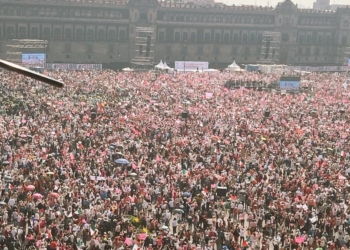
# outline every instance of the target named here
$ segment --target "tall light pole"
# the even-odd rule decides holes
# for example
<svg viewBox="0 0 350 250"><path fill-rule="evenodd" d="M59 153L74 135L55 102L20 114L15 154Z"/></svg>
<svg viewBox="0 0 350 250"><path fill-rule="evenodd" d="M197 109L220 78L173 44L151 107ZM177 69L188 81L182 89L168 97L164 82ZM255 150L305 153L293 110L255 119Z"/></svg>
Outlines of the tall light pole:
<svg viewBox="0 0 350 250"><path fill-rule="evenodd" d="M119 47L119 37L117 40L117 60L119 61L120 56Z"/></svg>
<svg viewBox="0 0 350 250"><path fill-rule="evenodd" d="M184 74L186 70L186 41L185 39L183 46L183 50L184 54L183 58L184 62Z"/></svg>

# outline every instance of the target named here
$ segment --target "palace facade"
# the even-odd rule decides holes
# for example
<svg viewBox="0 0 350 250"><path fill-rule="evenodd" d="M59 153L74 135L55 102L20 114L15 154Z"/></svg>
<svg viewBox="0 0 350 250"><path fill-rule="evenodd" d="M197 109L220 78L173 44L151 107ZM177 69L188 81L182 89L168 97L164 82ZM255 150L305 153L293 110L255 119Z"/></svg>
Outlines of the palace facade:
<svg viewBox="0 0 350 250"><path fill-rule="evenodd" d="M239 63L256 63L261 57L263 35L265 31L281 32L279 63L291 65L345 65L346 51L350 42L350 8L343 8L336 11L324 10L300 9L290 0L279 3L276 7L236 6L228 6L221 4L200 5L189 3L158 2L157 0L131 0L127 2L122 0L0 0L0 58L6 58L6 52L13 39L41 39L49 41L48 46L44 51L47 55L47 62L92 63L126 63L131 62L136 53L134 45L137 27L152 27L154 31L154 63L164 60L171 63L178 60L209 61L211 65L231 63L234 59Z"/></svg>

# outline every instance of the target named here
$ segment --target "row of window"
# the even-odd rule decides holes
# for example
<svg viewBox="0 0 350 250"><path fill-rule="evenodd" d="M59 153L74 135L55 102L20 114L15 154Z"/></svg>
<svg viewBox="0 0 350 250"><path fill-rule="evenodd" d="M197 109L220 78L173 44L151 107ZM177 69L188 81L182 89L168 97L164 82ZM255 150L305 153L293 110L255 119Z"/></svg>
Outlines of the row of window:
<svg viewBox="0 0 350 250"><path fill-rule="evenodd" d="M312 26L331 26L334 22L334 20L321 18L301 18L299 24L303 25ZM345 28L349 27L349 22L348 20L344 20L341 25Z"/></svg>
<svg viewBox="0 0 350 250"><path fill-rule="evenodd" d="M122 41L127 41L127 34L125 29L120 29L118 33L112 29L107 31L104 29L97 29L97 33L94 28L87 28L84 32L84 29L80 28L76 28L75 31L69 27L63 29L60 27L56 27L52 30L51 28L45 27L41 30L37 27L33 27L29 30L26 28L28 27L20 26L17 31L14 26L8 26L4 31L4 35L2 31L2 27L0 27L0 35L10 39L17 38L24 39L22 38L40 39L70 39L85 40L83 39L92 40L97 40L104 41L102 40L115 41L117 40Z"/></svg>
<svg viewBox="0 0 350 250"><path fill-rule="evenodd" d="M75 9L61 8L57 9L53 8L7 8L5 7L0 9L0 15L9 16L24 16L47 17L51 17L74 18L87 18L110 19L122 19L124 14L119 11L111 10L102 10L80 9ZM128 16L123 17L128 19Z"/></svg>
<svg viewBox="0 0 350 250"><path fill-rule="evenodd" d="M321 55L321 53L325 55L326 55L330 54L330 50L328 49L324 49L323 51L318 47L314 48L314 50L310 49L312 48L306 47L308 48L298 48L298 55L306 55L308 56L312 54L313 55L317 56Z"/></svg>
<svg viewBox="0 0 350 250"><path fill-rule="evenodd" d="M326 45L330 45L334 43L335 39L330 36L332 35L325 35L327 36L319 35L313 35L310 34L306 35L299 35L298 39L298 43L301 44L309 44ZM341 44L344 46L346 46L348 41L347 36L343 35L341 39Z"/></svg>
<svg viewBox="0 0 350 250"><path fill-rule="evenodd" d="M105 41L103 40L114 41L118 40L121 41L127 41L127 33L125 29L120 29L118 33L113 29L107 31L104 29L98 29L88 28L84 29L79 27L74 30L69 27L64 28L58 27L52 28L45 27L41 30L37 27L32 27L28 30L26 26L19 26L17 31L14 26L7 26L3 33L1 25L0 28L0 35L10 39L17 38L21 39L25 38L38 39L57 39L96 40ZM196 32L175 32L171 41L166 40L165 31L159 31L157 42L202 42L209 43L213 42L218 43L249 43L253 44L262 42L262 34L242 34L242 37L237 33L232 34L226 33L223 34L219 33L212 34L208 32L201 36L198 36Z"/></svg>
<svg viewBox="0 0 350 250"><path fill-rule="evenodd" d="M213 35L209 32L205 32L203 36L198 36L196 32L185 32L175 31L173 36L172 41L166 40L165 31L158 31L158 37L157 41L160 42L197 42L212 43L210 42L219 43L249 43L253 44L262 42L262 34L250 34L250 36L247 34L242 34L242 37L237 33L232 34L228 33L223 34L218 32Z"/></svg>
<svg viewBox="0 0 350 250"><path fill-rule="evenodd" d="M312 26L330 26L332 24L332 20L331 19L323 18L301 18L299 22L299 24L303 25Z"/></svg>
<svg viewBox="0 0 350 250"><path fill-rule="evenodd" d="M176 15L172 14L166 14L163 16L158 16L158 20L160 20L172 22L195 22L218 23L226 23L249 24L273 24L274 22L274 17L263 17L259 16L255 17L245 16L230 16L202 15L186 15L180 14Z"/></svg>
<svg viewBox="0 0 350 250"><path fill-rule="evenodd" d="M127 34L126 29L119 29L118 33L113 29L108 30L102 29L87 28L85 29L79 27L74 30L69 27L64 28L58 27L52 28L45 27L41 30L37 27L31 27L29 31L26 26L19 26L17 31L14 26L7 26L3 33L2 27L0 25L0 36L4 36L11 39L13 38L52 39L57 39L98 40L102 41L106 40L111 41L127 41ZM262 42L262 34L241 34L235 33L231 35L230 33L221 33L217 32L213 34L209 32L206 32L200 36L195 32L185 32L175 31L171 39L166 39L166 31L159 31L157 39L158 42L197 42L212 43L210 42L219 43L249 43L253 44ZM298 44L305 44L330 45L334 43L335 39L330 36L332 35L310 35L312 34L305 35L301 34L298 38ZM347 36L343 35L341 39L341 45L346 46L348 42ZM283 34L281 40L285 42L289 40L289 35Z"/></svg>
<svg viewBox="0 0 350 250"><path fill-rule="evenodd" d="M118 11L105 9L97 10L86 9L52 8L36 8L4 7L0 9L0 15L11 16L24 16L47 17L77 18L87 18L110 19L120 19L124 18L128 19L129 17L128 11ZM275 20L275 16L246 16L240 15L236 16L226 15L228 16L218 15L202 15L170 14L158 15L158 20L174 22L196 22L219 23L257 24L273 24ZM299 19L299 24L313 26L329 26L333 24L332 20L328 18L309 18L308 17ZM345 19L342 23L342 27L349 27L349 21Z"/></svg>

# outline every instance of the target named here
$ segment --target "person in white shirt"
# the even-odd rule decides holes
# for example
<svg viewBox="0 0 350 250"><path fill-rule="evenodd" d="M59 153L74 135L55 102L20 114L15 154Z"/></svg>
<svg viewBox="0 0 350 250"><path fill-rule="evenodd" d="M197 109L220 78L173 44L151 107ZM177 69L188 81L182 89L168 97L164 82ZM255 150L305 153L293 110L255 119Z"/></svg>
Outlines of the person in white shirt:
<svg viewBox="0 0 350 250"><path fill-rule="evenodd" d="M169 226L169 222L171 218L171 214L169 210L166 210L165 215L164 213L165 222L166 226Z"/></svg>
<svg viewBox="0 0 350 250"><path fill-rule="evenodd" d="M17 228L13 227L12 226L11 234L13 239L17 240Z"/></svg>
<svg viewBox="0 0 350 250"><path fill-rule="evenodd" d="M239 232L240 238L240 244L242 244L243 240L244 242L245 236L245 230L242 226L240 229L240 234Z"/></svg>
<svg viewBox="0 0 350 250"><path fill-rule="evenodd" d="M169 202L169 207L170 213L172 213L174 206L174 201L172 198Z"/></svg>
<svg viewBox="0 0 350 250"><path fill-rule="evenodd" d="M12 214L13 221L15 228L18 224L18 212L16 211L15 210Z"/></svg>
<svg viewBox="0 0 350 250"><path fill-rule="evenodd" d="M273 239L273 244L274 250L278 250L279 249L279 245L281 241L281 238L279 232Z"/></svg>
<svg viewBox="0 0 350 250"><path fill-rule="evenodd" d="M172 222L171 221L173 232L173 234L176 234L177 230L178 222L176 218L174 218Z"/></svg>
<svg viewBox="0 0 350 250"><path fill-rule="evenodd" d="M10 198L8 202L8 204L11 208L12 207L14 206L16 201L15 200L14 198Z"/></svg>

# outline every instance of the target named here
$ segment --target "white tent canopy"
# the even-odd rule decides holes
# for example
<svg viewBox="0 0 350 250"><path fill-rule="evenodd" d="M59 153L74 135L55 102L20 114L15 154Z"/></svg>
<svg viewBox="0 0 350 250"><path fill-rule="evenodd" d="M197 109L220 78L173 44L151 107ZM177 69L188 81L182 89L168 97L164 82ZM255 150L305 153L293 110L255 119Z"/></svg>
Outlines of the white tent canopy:
<svg viewBox="0 0 350 250"><path fill-rule="evenodd" d="M155 66L156 69L164 70L165 69L165 65L163 63L161 59L160 63Z"/></svg>
<svg viewBox="0 0 350 250"><path fill-rule="evenodd" d="M163 67L164 65L164 69L168 70L172 69L172 68L168 66L166 62L164 62Z"/></svg>
<svg viewBox="0 0 350 250"><path fill-rule="evenodd" d="M235 61L227 67L230 69L240 69L240 68L236 63Z"/></svg>

